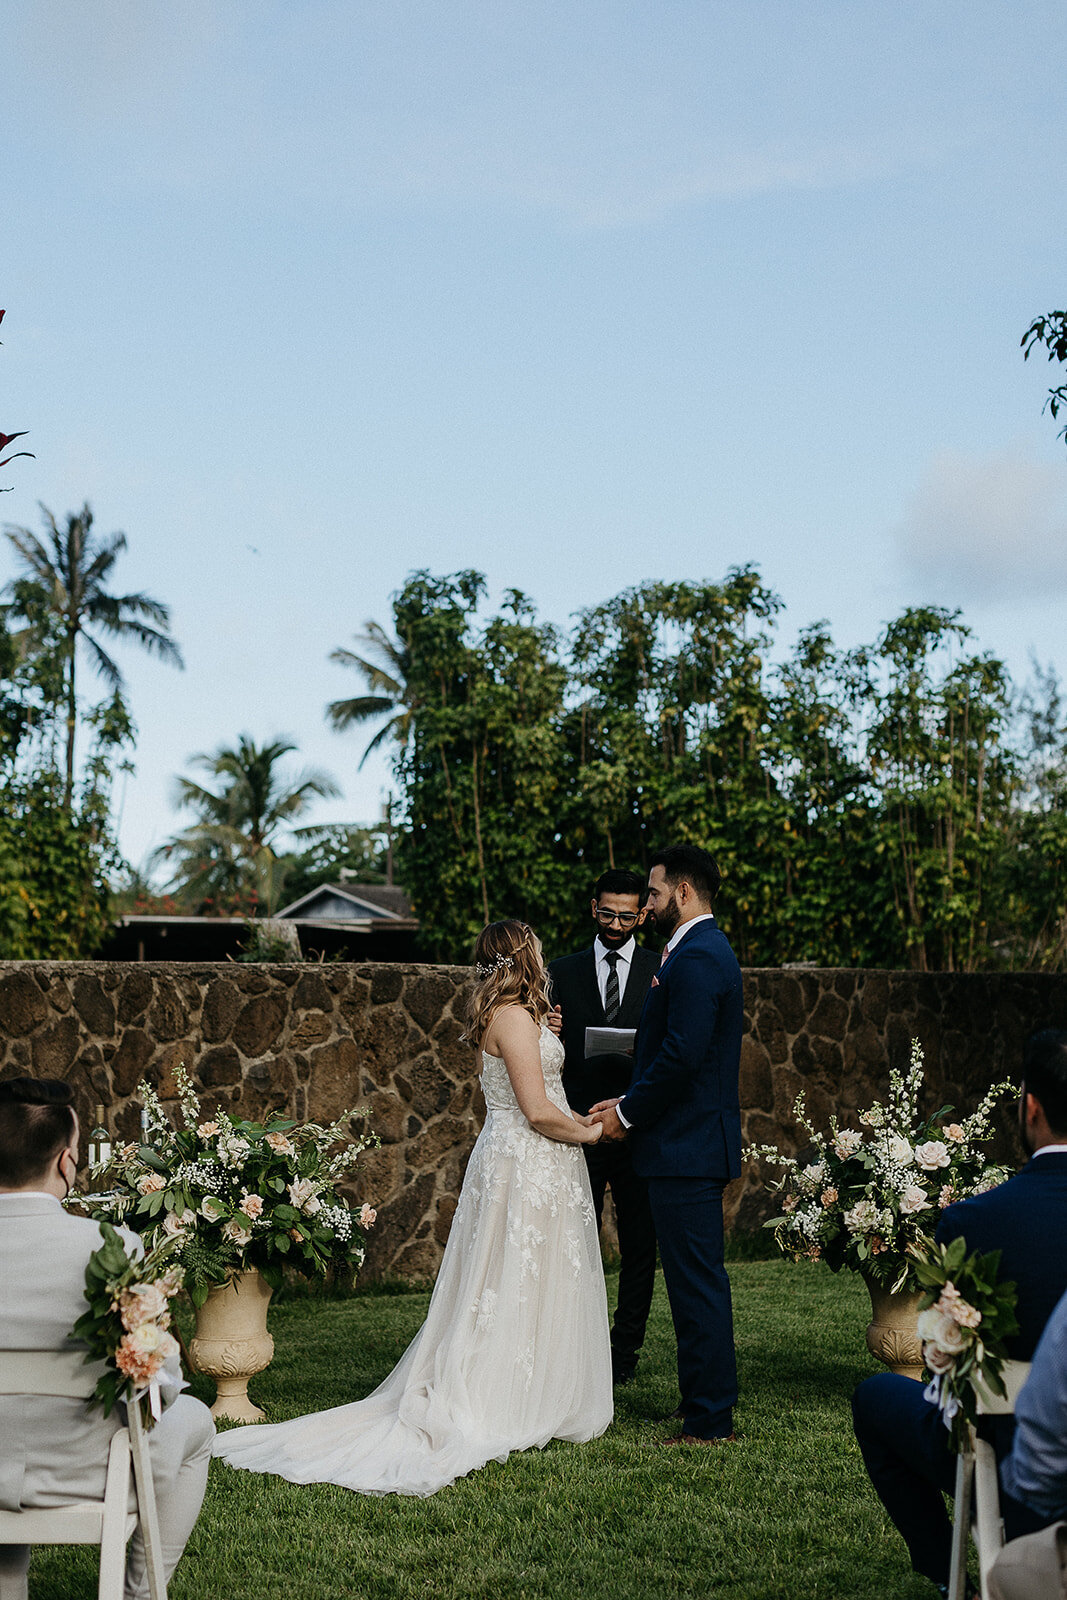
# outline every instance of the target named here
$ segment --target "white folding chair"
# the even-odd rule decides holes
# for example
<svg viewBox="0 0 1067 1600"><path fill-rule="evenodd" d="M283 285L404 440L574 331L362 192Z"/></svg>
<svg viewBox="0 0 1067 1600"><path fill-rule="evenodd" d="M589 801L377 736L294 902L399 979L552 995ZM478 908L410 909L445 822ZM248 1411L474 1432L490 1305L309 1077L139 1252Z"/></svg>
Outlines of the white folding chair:
<svg viewBox="0 0 1067 1600"><path fill-rule="evenodd" d="M55 1508L0 1511L0 1545L95 1544L100 1546L98 1600L122 1600L127 1542L141 1521L151 1600L166 1600L166 1586L161 1557L157 1514L147 1445L139 1404L127 1407L127 1424L110 1437L104 1494L101 1500L83 1500ZM101 1367L86 1364L83 1354L76 1351L0 1351L0 1395L89 1399ZM137 1513L128 1512L131 1465L136 1493Z"/></svg>
<svg viewBox="0 0 1067 1600"><path fill-rule="evenodd" d="M964 1600L968 1550L973 1508L974 1522L973 1532L979 1558L980 1592L985 1595L989 1571L1005 1540L1000 1510L997 1465L993 1447L977 1435L972 1426L967 1448L958 1455L949 1588L949 1600ZM977 1385L977 1414L992 1416L1013 1415L1018 1395L1030 1373L1030 1363L1007 1361L1002 1374L1006 1390L1006 1396L995 1395L981 1385Z"/></svg>

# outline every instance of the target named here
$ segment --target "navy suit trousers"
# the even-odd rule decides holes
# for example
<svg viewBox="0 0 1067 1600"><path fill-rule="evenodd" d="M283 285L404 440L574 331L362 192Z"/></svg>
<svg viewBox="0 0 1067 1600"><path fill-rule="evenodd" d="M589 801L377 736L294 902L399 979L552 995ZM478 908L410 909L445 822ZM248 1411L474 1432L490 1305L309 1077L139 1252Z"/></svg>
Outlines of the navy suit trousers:
<svg viewBox="0 0 1067 1600"><path fill-rule="evenodd" d="M725 1267L722 1207L723 1182L702 1178L649 1178L648 1193L678 1346L678 1372L685 1432L701 1438L724 1437L732 1431L732 1409L738 1399L730 1285Z"/></svg>
<svg viewBox="0 0 1067 1600"><path fill-rule="evenodd" d="M915 1570L939 1585L948 1582L951 1550L951 1526L943 1496L955 1494L956 1457L949 1445L949 1434L936 1407L924 1399L921 1382L887 1372L864 1380L855 1391L852 1403L855 1432L872 1484L905 1542ZM1001 1490L1000 1499L1007 1540L1038 1530L1043 1523L1036 1514ZM999 1459L1010 1446L1010 1432L993 1440Z"/></svg>

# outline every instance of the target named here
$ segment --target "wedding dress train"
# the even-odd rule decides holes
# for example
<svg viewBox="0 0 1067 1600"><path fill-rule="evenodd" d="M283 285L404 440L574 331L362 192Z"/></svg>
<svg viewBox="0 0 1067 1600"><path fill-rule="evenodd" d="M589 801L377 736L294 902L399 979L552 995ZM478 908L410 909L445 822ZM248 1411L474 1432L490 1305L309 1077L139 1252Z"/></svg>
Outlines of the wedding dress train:
<svg viewBox="0 0 1067 1600"><path fill-rule="evenodd" d="M425 1323L392 1373L364 1400L278 1424L249 1426L219 1434L214 1452L233 1466L275 1474L297 1483L331 1482L362 1493L428 1495L493 1459L504 1461L510 1452L544 1446L551 1438L582 1442L604 1433L612 1418L612 1376L606 1296L588 1174L581 1147L552 1141L532 1131L517 1104L503 1060L483 1053L481 1079L488 1117L472 1153ZM558 1039L542 1028L541 1056L548 1098L566 1110L560 1075L564 1053Z"/></svg>

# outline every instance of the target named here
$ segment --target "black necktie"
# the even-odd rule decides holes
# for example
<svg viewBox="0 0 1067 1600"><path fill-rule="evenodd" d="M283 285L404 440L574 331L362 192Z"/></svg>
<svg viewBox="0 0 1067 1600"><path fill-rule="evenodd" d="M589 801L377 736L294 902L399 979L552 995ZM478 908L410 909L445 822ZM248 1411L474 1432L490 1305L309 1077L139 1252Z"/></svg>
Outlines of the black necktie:
<svg viewBox="0 0 1067 1600"><path fill-rule="evenodd" d="M610 1025L614 1022L619 1013L620 1007L620 996L617 966L620 956L618 951L608 951L605 957L609 969L606 984L604 1008L605 1016L605 1022Z"/></svg>

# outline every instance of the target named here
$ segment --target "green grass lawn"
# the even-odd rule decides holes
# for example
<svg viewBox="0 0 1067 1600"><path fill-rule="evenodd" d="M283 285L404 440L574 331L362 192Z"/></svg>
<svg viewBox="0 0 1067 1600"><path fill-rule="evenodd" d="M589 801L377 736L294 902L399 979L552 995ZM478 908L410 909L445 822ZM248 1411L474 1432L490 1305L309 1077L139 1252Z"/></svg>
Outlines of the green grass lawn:
<svg viewBox="0 0 1067 1600"><path fill-rule="evenodd" d="M904 1550L869 1487L851 1431L848 1402L855 1383L876 1368L863 1345L869 1305L862 1282L818 1266L737 1260L731 1264L741 1384L737 1445L707 1452L651 1449L672 1427L657 1420L677 1405L672 1329L661 1281L636 1382L617 1392L615 1422L603 1439L581 1446L557 1444L492 1465L427 1499L360 1497L333 1486L300 1487L213 1464L204 1510L171 1588L172 1600L338 1600L352 1595L377 1600L613 1600L623 1597L715 1597L720 1600L927 1600L934 1590L911 1573ZM271 1309L275 1363L252 1383L252 1394L274 1420L358 1399L384 1378L422 1321L427 1295L365 1295L344 1299L293 1297ZM94 1559L88 1550L38 1551L31 1571L30 1600L90 1600L96 1593ZM211 1401L213 1388L199 1379L194 1392Z"/></svg>

